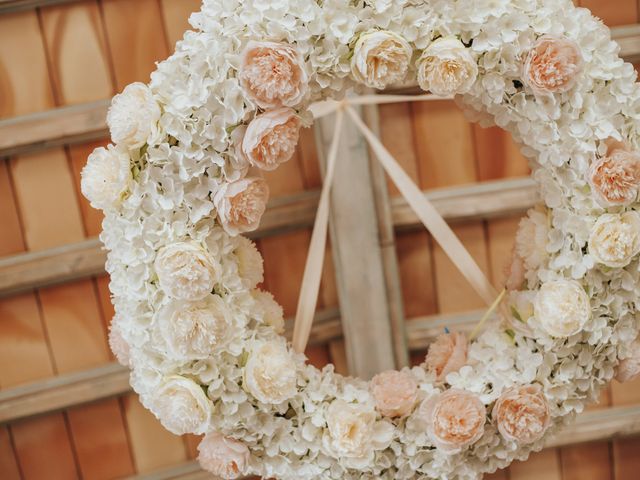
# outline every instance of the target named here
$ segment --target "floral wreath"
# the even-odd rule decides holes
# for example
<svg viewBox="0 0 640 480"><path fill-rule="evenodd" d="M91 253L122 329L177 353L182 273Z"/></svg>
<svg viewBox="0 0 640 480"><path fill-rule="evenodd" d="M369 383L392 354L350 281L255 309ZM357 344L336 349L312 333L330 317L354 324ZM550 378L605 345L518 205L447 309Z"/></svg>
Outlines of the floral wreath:
<svg viewBox="0 0 640 480"><path fill-rule="evenodd" d="M110 330L110 346L120 362L131 368L131 384L145 406L174 434L206 434L198 448L202 467L226 479L251 474L288 479L476 479L542 448L545 438L583 409L614 376L625 381L640 371L638 304L640 296L640 163L639 144L640 92L633 67L623 62L607 28L586 10L574 7L570 0L280 0L274 1L206 0L172 57L159 64L148 85L135 82L114 98L107 118L113 144L92 152L82 174L82 193L105 214L101 239L109 251L107 263L116 314ZM253 243L239 234L256 229L268 198L267 184L255 172L274 169L292 157L300 128L309 124L311 103L341 96L351 87L381 88L415 78L422 89L438 96L455 96L473 119L499 125L524 146L543 200L521 220L499 318L472 342L461 333L442 334L430 347L423 365L379 374L370 382L339 376L330 365L319 372L283 339L283 311L270 294L256 288L263 278L262 259Z"/></svg>

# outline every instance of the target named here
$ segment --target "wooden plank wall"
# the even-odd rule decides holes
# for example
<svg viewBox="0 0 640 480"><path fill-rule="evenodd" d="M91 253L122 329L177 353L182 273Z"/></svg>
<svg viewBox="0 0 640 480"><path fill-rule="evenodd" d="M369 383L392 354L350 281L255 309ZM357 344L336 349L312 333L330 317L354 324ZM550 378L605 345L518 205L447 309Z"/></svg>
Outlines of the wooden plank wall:
<svg viewBox="0 0 640 480"><path fill-rule="evenodd" d="M132 81L146 81L156 62L167 56L184 31L189 13L198 9L199 0L89 0L0 16L0 118L4 118L108 98ZM183 462L195 456L196 437L178 438L164 431L133 394L0 426L0 479L109 479L149 472ZM102 276L0 299L0 389L60 374L81 370L113 361L106 344L106 330L112 314L106 277ZM55 247L97 235L102 217L79 195L79 173L89 152L105 140L89 144L61 147L26 156L0 160L0 256ZM467 123L454 104L446 102L387 105L380 109L382 139L423 189L527 174L526 163L506 134L496 129L485 130ZM407 318L436 313L451 313L481 308L482 304L427 233L422 231L399 231L396 242ZM497 474L492 479L530 480L540 478L551 480L631 480L638 477L640 440L629 439L546 450ZM294 314L310 233L307 229L260 239L258 245L265 258L265 288L273 292L288 316ZM518 218L506 218L454 225L456 232L497 285L501 282L504 263L509 254ZM322 183L312 134L306 130L295 159L267 176L273 198L319 187ZM611 26L639 22L637 0L581 0ZM338 371L347 372L342 340L308 349L311 362L319 366L333 361ZM613 385L603 398L600 406L640 404L640 382L630 385ZM331 256L328 251L318 308L338 306ZM423 354L415 353L413 361L420 362Z"/></svg>

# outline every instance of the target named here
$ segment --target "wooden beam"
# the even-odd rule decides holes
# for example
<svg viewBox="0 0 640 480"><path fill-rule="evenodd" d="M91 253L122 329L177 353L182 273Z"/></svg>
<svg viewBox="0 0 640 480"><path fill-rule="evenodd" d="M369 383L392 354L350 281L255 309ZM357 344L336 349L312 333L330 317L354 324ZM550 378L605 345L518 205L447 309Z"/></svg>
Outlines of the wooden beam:
<svg viewBox="0 0 640 480"><path fill-rule="evenodd" d="M379 372L395 368L394 350L389 319L389 312L376 208L367 148L353 123L345 119L340 134L334 181L331 191L330 228L331 243L347 358L348 369L351 374L367 379ZM333 139L335 118L324 118L316 123L316 137L318 145L319 157L323 159Z"/></svg>
<svg viewBox="0 0 640 480"><path fill-rule="evenodd" d="M42 7L65 3L69 3L76 0L0 0L0 14L4 14L11 13Z"/></svg>
<svg viewBox="0 0 640 480"><path fill-rule="evenodd" d="M0 158L33 152L61 145L82 143L102 138L108 137L108 132L106 124L106 114L110 101L102 100L100 101L59 108L31 114L8 118L0 120Z"/></svg>
<svg viewBox="0 0 640 480"><path fill-rule="evenodd" d="M57 284L104 273L106 254L100 241L95 238L84 241L55 248L11 256L0 259L0 297L10 295L34 288ZM254 238L282 233L292 229L304 228L312 225L319 196L318 191L309 191L294 196L277 198L270 203L259 230L250 235Z"/></svg>
<svg viewBox="0 0 640 480"><path fill-rule="evenodd" d="M97 238L52 249L6 257L0 260L0 297L39 287L61 283L102 273L104 269L105 253ZM492 218L521 212L532 206L537 199L536 187L531 179L509 179L425 192L425 196L432 201L441 214L449 221ZM256 238L279 234L288 231L308 227L313 224L319 196L319 191L308 191L299 194L277 198L270 203L259 229L250 236ZM398 198L391 201L392 220L396 228L422 228L416 216L403 199Z"/></svg>

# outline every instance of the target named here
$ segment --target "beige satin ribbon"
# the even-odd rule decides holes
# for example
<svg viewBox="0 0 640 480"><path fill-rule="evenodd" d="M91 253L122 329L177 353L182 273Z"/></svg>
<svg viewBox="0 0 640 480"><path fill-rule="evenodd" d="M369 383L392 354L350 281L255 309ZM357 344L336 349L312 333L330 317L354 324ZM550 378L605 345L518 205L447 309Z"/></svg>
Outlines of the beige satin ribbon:
<svg viewBox="0 0 640 480"><path fill-rule="evenodd" d="M412 101L437 100L442 98L431 95L409 96L381 95L368 95L338 102L331 101L314 104L311 109L316 119L337 111L336 123L327 161L327 173L325 177L304 272L294 325L293 346L297 352L303 352L307 344L316 307L326 246L326 240L329 211L329 193L332 182L343 118L343 110L345 109L368 143L385 170L412 209L446 254L487 305L491 306L489 313L493 311L501 299L478 265L442 217L371 130L364 123L359 116L349 105L358 105Z"/></svg>
<svg viewBox="0 0 640 480"><path fill-rule="evenodd" d="M309 337L317 303L323 267L326 244L329 210L329 194L333 179L340 138L344 115L343 108L337 110L335 127L326 163L327 168L316 216L303 276L297 307L292 342L294 349L301 354L305 350Z"/></svg>

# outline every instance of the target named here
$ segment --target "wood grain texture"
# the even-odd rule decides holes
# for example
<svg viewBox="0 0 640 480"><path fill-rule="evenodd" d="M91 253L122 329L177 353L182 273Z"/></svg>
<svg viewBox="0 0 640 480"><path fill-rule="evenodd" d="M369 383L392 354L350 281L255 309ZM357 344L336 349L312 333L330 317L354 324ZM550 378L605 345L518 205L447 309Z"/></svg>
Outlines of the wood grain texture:
<svg viewBox="0 0 640 480"><path fill-rule="evenodd" d="M191 13L196 12L200 9L201 0L160 0L162 7L166 33L168 43L172 50L176 42L181 39L185 31L190 28L188 20Z"/></svg>
<svg viewBox="0 0 640 480"><path fill-rule="evenodd" d="M155 69L155 62L163 60L168 56L167 41L164 30L160 7L158 0L102 0L102 7L106 36L109 48L117 91L121 90L130 83L138 81L148 83L151 72Z"/></svg>

